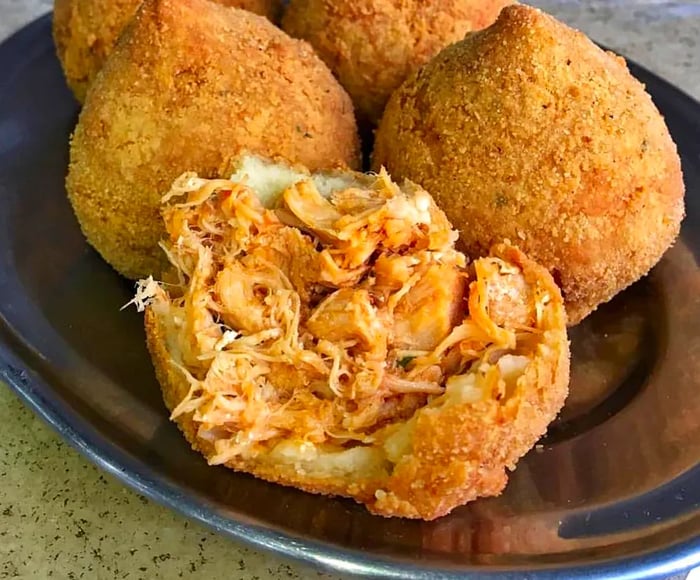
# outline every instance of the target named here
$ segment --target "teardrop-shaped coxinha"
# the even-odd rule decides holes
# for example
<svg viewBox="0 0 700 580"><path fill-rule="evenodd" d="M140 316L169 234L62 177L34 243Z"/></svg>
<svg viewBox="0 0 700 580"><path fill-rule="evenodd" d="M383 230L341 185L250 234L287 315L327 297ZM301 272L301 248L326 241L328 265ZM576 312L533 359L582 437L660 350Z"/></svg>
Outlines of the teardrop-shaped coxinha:
<svg viewBox="0 0 700 580"><path fill-rule="evenodd" d="M542 436L563 405L568 390L569 358L565 312L560 292L548 272L507 242L494 247L491 255L471 261L453 247L458 236L428 193L407 181L400 189L384 172L374 176L354 173L316 174L246 156L231 180L204 180L191 173L180 176L164 199L163 214L168 237L162 245L181 283L160 285L151 279L142 281L134 302L146 308L147 340L167 407L192 446L210 462L311 492L352 497L378 515L434 519L477 497L499 495L516 463Z"/></svg>

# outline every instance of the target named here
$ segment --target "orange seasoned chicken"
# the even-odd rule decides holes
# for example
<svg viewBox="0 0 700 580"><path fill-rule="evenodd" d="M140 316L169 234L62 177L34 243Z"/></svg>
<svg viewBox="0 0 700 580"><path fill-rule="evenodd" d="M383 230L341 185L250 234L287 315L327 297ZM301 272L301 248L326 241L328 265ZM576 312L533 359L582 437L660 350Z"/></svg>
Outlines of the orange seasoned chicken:
<svg viewBox="0 0 700 580"><path fill-rule="evenodd" d="M383 172L377 175L333 173L312 175L302 170L245 157L231 180L207 180L185 173L165 198L163 214L168 237L162 246L181 278L180 286L162 285L144 280L134 301L145 306L148 342L167 407L191 444L211 462L313 492L350 496L381 515L432 519L478 497L499 494L506 483L506 473L540 437L563 404L567 391L569 354L562 297L548 272L505 243L471 264L453 247L457 236L428 193L408 182L400 188Z"/></svg>
<svg viewBox="0 0 700 580"><path fill-rule="evenodd" d="M466 310L465 295L467 278L465 273L453 265L443 264L431 264L423 274L418 273L416 282L399 301L394 311L394 330L395 342L399 347L411 350L433 350L464 317Z"/></svg>
<svg viewBox="0 0 700 580"><path fill-rule="evenodd" d="M355 343L369 353L373 353L378 350L382 353L381 358L385 358L388 330L383 320L383 313L373 306L371 294L365 289L342 288L336 291L323 300L310 316L306 325L309 332L317 338L338 343Z"/></svg>

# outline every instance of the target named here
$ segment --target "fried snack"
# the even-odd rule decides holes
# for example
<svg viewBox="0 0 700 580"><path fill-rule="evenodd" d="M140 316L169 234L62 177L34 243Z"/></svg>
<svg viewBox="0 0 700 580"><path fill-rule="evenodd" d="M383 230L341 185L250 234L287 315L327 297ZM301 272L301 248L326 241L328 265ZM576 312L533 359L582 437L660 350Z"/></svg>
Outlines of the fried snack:
<svg viewBox="0 0 700 580"><path fill-rule="evenodd" d="M360 119L371 124L378 123L389 96L409 75L450 43L461 40L467 32L484 28L493 22L504 5L510 4L514 0L410 0L397 3L387 0L291 0L283 19L283 27L290 35L308 40L335 74L351 96Z"/></svg>
<svg viewBox="0 0 700 580"><path fill-rule="evenodd" d="M72 139L67 191L86 238L114 268L130 279L159 274L165 261L157 243L165 233L159 211L160 199L181 172L191 169L206 177L229 175L228 162L244 150L301 163L313 169L336 166L356 167L359 163L359 140L350 99L307 43L291 39L262 16L200 0L146 0L90 91Z"/></svg>
<svg viewBox="0 0 700 580"><path fill-rule="evenodd" d="M548 272L510 245L496 245L492 254L467 265L465 256L454 249L456 233L427 192L407 182L401 190L387 175L314 174L247 157L232 180L207 180L185 173L166 197L164 216L168 237L163 247L181 277L181 286L159 285L151 279L143 280L134 302L147 305L146 326L148 344L167 407L188 441L214 465L221 465L315 493L349 496L380 515L434 519L477 497L499 495L507 481L506 473L535 443L562 407L568 390L569 356L564 308L560 292Z"/></svg>
<svg viewBox="0 0 700 580"><path fill-rule="evenodd" d="M54 0L53 34L58 56L69 86L80 103L84 102L87 91L115 45L120 34L134 15L142 0ZM242 8L264 16L275 22L281 7L280 0L211 0L224 5Z"/></svg>
<svg viewBox="0 0 700 580"><path fill-rule="evenodd" d="M493 27L471 35L440 53L392 97L377 133L373 167L385 166L394 176L413 180L428 189L459 231L463 247L469 255L480 255L496 242L511 238L533 259L548 267L563 291L570 323L575 324L600 305L648 272L677 237L684 212L684 189L678 153L662 118L643 86L631 76L623 59L602 50L584 36L532 7L516 5L504 9Z"/></svg>

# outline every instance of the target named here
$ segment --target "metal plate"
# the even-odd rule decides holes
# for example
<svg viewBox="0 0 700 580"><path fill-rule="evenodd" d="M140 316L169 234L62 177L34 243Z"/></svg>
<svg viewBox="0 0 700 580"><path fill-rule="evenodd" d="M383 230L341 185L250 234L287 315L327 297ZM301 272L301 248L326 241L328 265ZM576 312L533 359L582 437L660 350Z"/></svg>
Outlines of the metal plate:
<svg viewBox="0 0 700 580"><path fill-rule="evenodd" d="M664 114L682 155L687 189L687 214L681 238L651 274L601 309L572 332L573 376L570 402L541 445L521 461L502 497L478 501L432 523L376 518L351 501L313 496L210 466L188 446L167 417L144 345L140 315L118 309L131 297L132 285L119 277L85 244L63 191L69 137L78 109L66 88L51 43L49 16L33 23L0 46L0 278L0 373L30 406L85 455L138 491L222 532L256 546L343 572L395 578L432 578L464 575L559 578L659 578L700 563L700 146L700 105L648 72L632 65Z"/></svg>

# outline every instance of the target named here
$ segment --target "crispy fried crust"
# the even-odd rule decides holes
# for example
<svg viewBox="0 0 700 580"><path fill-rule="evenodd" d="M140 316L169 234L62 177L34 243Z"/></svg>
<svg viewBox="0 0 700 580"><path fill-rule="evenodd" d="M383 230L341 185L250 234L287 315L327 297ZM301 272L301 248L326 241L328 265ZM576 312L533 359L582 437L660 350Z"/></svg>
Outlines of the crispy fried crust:
<svg viewBox="0 0 700 580"><path fill-rule="evenodd" d="M293 36L308 40L318 52L353 98L359 117L374 124L378 122L389 96L411 73L426 62L445 46L462 38L466 32L483 28L492 23L503 6L510 4L513 0L412 0L399 3L385 0L291 0L283 20L283 28Z"/></svg>
<svg viewBox="0 0 700 580"><path fill-rule="evenodd" d="M512 246L500 245L492 249L494 255L520 267L527 283L539 285L552 296L543 318L541 339L513 396L502 402L493 399L476 403L460 403L445 409L424 409L418 412L411 452L400 460L388 477L349 480L341 477L311 477L289 465L269 465L239 460L229 461L226 466L235 470L248 472L266 480L303 489L315 493L347 496L367 505L372 512L385 516L434 519L477 497L498 495L507 482L507 470L514 468L516 461L530 449L543 434L562 406L568 392L569 356L564 307L557 287L548 272ZM172 411L188 393L189 385L179 370L172 365L164 323L152 308L148 308L145 317L147 344L152 357L166 406ZM178 416L176 422L193 448L210 459L214 454L213 444L197 437L197 425L190 413Z"/></svg>
<svg viewBox="0 0 700 580"><path fill-rule="evenodd" d="M570 323L576 323L648 271L676 238L684 212L684 188L679 157L664 121L641 84L630 75L623 59L599 49L586 37L533 8L520 5L505 8L494 25L446 49L393 95L377 133L373 167L385 166L394 177L412 179L431 192L456 227L468 254L480 255L494 243L506 239L515 240L527 254L549 268L563 289Z"/></svg>
<svg viewBox="0 0 700 580"><path fill-rule="evenodd" d="M144 3L90 91L73 137L66 189L87 240L123 275L133 278L159 273L165 262L157 244L164 232L159 213L159 201L174 178L187 169L205 176L215 177L242 148L273 158L278 157L313 168L359 164L359 141L350 99L308 44L289 38L266 19L245 11L224 7L205 0L149 0Z"/></svg>
<svg viewBox="0 0 700 580"><path fill-rule="evenodd" d="M84 102L87 91L106 59L113 49L120 34L136 12L142 0L54 0L53 34L58 56L64 70L67 82L79 102ZM265 16L274 22L279 14L281 5L279 0L212 0L220 4L241 8Z"/></svg>

